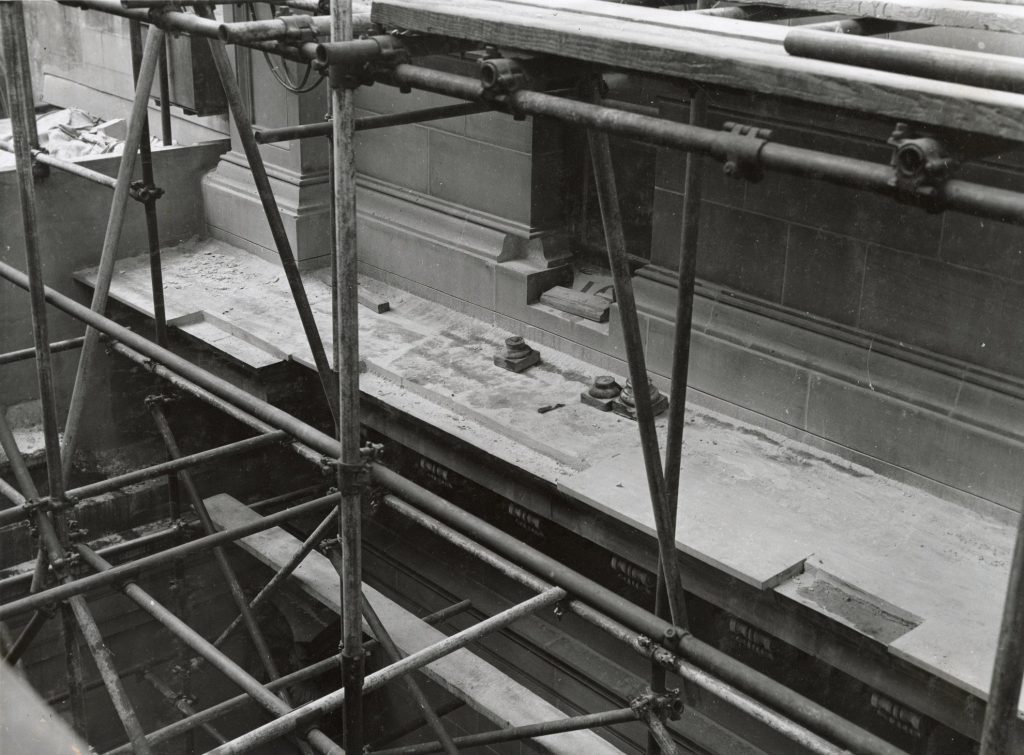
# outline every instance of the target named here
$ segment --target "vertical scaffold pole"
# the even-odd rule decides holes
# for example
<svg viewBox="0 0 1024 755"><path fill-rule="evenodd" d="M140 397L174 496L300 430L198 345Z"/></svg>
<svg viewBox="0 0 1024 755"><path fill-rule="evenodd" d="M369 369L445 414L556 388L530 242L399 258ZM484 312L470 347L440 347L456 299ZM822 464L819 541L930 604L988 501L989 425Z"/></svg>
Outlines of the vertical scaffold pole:
<svg viewBox="0 0 1024 755"><path fill-rule="evenodd" d="M1024 514L1019 522L994 666L990 690L983 726L980 755L997 755L1013 751L1014 721L1019 715L1018 709L1024 673Z"/></svg>
<svg viewBox="0 0 1024 755"><path fill-rule="evenodd" d="M665 458L665 491L671 533L676 533L682 448L685 423L686 395L690 349L702 188L702 156L695 152L688 152L685 161L684 194L682 213L681 251L677 281L677 296L675 342L672 365ZM690 98L689 125L703 127L706 121L706 93L698 88ZM663 572L659 569L656 589L655 614L662 618L669 618L667 608L667 588ZM659 664L652 661L650 677L652 691L662 693L666 688L666 670ZM662 748L653 731L648 736L647 755L656 755ZM676 622L682 627L689 629L684 610L684 618ZM685 601L685 593L679 599Z"/></svg>
<svg viewBox="0 0 1024 755"><path fill-rule="evenodd" d="M144 203L149 252L149 259L156 343L167 348L167 329L161 263L159 229L156 208L157 195L154 178L148 114L143 120L139 148L143 187L145 194ZM143 48L141 23L137 21L130 21L130 37L133 77L134 82L137 87L142 66ZM161 74L167 73L162 65L164 58L162 44L158 60L161 65Z"/></svg>
<svg viewBox="0 0 1024 755"><path fill-rule="evenodd" d="M218 39L208 39L209 49L245 154L278 254L326 399L334 416L338 417L335 397L335 379L301 277L300 273L253 130L251 118L244 102L225 44ZM213 15L207 6L197 5L194 12L202 18L212 19Z"/></svg>
<svg viewBox="0 0 1024 755"><path fill-rule="evenodd" d="M101 314L105 311L122 231L137 155L148 116L148 101L164 39L164 32L155 26L150 26L148 32L131 111L102 248L91 306L92 310ZM65 426L64 441L63 478L65 485L69 478L99 339L99 332L92 328L87 328L74 383Z"/></svg>
<svg viewBox="0 0 1024 755"><path fill-rule="evenodd" d="M632 285L608 134L588 129L587 135L594 171L595 183L617 303L620 315L630 380L633 386L637 422L658 538L659 561L668 588L666 594L670 617L674 624L685 623L677 596L678 572L674 532L668 515L664 475L651 403L645 357ZM591 83L590 101L599 100L596 83Z"/></svg>
<svg viewBox="0 0 1024 755"><path fill-rule="evenodd" d="M3 57L5 82L9 104L25 240L27 271L30 283L30 303L36 361L37 380L43 413L45 449L51 496L62 495L60 448L52 376L41 264L38 252L38 227L31 150L37 141L30 71L22 3L4 1L0 5L0 53ZM84 735L86 724L83 702L84 668L75 633L75 622L69 606L63 605L61 609L61 626L74 727ZM27 489L22 492L27 498L32 493Z"/></svg>
<svg viewBox="0 0 1024 755"><path fill-rule="evenodd" d="M341 448L338 463L338 486L342 496L338 521L339 539L342 545L341 574L342 634L341 667L345 696L344 717L345 733L343 742L346 752L361 752L363 748L362 713L362 691L364 672L364 651L362 645L362 582L360 484L361 467L358 368L358 283L357 274L353 92L342 72L332 72L331 86L333 194L335 230L333 297L336 303L334 357L338 375L338 435ZM351 0L330 0L331 42L350 41L353 37Z"/></svg>

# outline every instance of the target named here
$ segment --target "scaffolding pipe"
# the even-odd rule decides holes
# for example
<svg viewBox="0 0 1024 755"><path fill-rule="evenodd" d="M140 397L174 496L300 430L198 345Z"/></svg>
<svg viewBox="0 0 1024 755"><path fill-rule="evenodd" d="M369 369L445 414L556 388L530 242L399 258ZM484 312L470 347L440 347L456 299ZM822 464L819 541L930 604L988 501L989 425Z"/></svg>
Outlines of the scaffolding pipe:
<svg viewBox="0 0 1024 755"><path fill-rule="evenodd" d="M699 153L687 152L685 159L684 189L679 267L677 275L677 296L675 316L675 341L671 371L664 467L666 504L670 533L676 534L682 449L685 423L686 397L687 390L700 218L703 160ZM704 89L697 89L691 94L688 117L690 126L701 127L706 126L707 98ZM668 591L664 573L659 568L655 593L655 615L664 618L670 618L668 611ZM666 691L666 679L664 667L652 662L650 677L652 690L657 694ZM647 753L655 755L661 747L653 730L648 735Z"/></svg>
<svg viewBox="0 0 1024 755"><path fill-rule="evenodd" d="M425 725L419 717L413 717L390 727L382 736L366 745L366 753L371 753L376 750L416 732ZM437 712L442 718L452 712L466 705L464 700L457 698L453 698L438 706Z"/></svg>
<svg viewBox="0 0 1024 755"><path fill-rule="evenodd" d="M437 736L443 751L449 755L458 755L458 750L453 743L440 718L434 711L422 690L411 674L401 677L406 689L424 721ZM365 592L362 597L362 615L370 631L382 648L388 663L396 663L404 657L371 604L366 598ZM340 579L344 566L340 550L336 545L327 549L327 554Z"/></svg>
<svg viewBox="0 0 1024 755"><path fill-rule="evenodd" d="M112 189L116 186L116 179L73 162L66 161L51 155L39 148L33 147L31 151L31 157L34 162L58 169ZM14 147L10 140L0 140L0 149L13 153Z"/></svg>
<svg viewBox="0 0 1024 755"><path fill-rule="evenodd" d="M322 341L271 185L258 145L254 138L252 124L224 44L216 39L209 39L209 49L243 148L295 305L331 412L337 418L338 410L334 394L336 380ZM197 6L196 12L209 19L213 15L207 7Z"/></svg>
<svg viewBox="0 0 1024 755"><path fill-rule="evenodd" d="M652 406L650 386L631 277L608 135L602 132L588 130L587 135L606 247L621 324L640 440L651 503L656 524L659 564L667 585L666 596L668 613L673 624L686 629L685 607L678 600L679 577L675 535L668 508L664 476ZM598 97L596 88L591 87L591 96Z"/></svg>
<svg viewBox="0 0 1024 755"><path fill-rule="evenodd" d="M197 712L183 695L180 695L151 670L147 668L140 675L160 694L178 710L184 718L192 716ZM215 741L220 745L228 740L213 726L205 721L198 725Z"/></svg>
<svg viewBox="0 0 1024 755"><path fill-rule="evenodd" d="M274 595L278 589L303 561L323 540L329 530L336 525L337 517L337 510L332 510L308 536L297 551L278 569L270 580L257 594L248 605L250 611L254 612ZM213 645L219 648L243 621L243 617L240 613L221 633L214 641Z"/></svg>
<svg viewBox="0 0 1024 755"><path fill-rule="evenodd" d="M1024 61L1010 56L952 49L908 42L834 33L818 30L795 29L786 34L783 47L790 55L939 80L948 82L1024 94Z"/></svg>
<svg viewBox="0 0 1024 755"><path fill-rule="evenodd" d="M36 354L34 346L30 348L15 350L0 355L0 366L34 358ZM53 342L49 344L50 354L70 350L80 347L84 341L84 337L79 337Z"/></svg>
<svg viewBox="0 0 1024 755"><path fill-rule="evenodd" d="M548 117L590 129L632 138L656 145L704 154L724 162L729 154L744 154L752 147L751 138L706 128L699 128L650 116L613 109L530 90L519 90L497 100L513 112L525 115ZM771 142L762 142L756 158L763 169L896 197L895 172L893 166ZM933 202L923 189L904 199L931 203L935 206L1024 226L1024 194L956 179L949 179L936 186L937 198ZM476 101L485 99L484 86L476 79L409 64L400 64L380 80L398 86L408 86L463 99Z"/></svg>
<svg viewBox="0 0 1024 755"><path fill-rule="evenodd" d="M50 495L59 500L63 493L60 442L49 342L42 261L40 257L35 189L31 163L31 150L38 142L31 84L31 75L23 10L21 3L1 2L0 7L0 54L10 111L19 198L23 226L27 275L25 279L30 298L30 313L36 358L36 376L43 417L44 446ZM61 624L69 689L72 693L72 712L75 729L82 733L87 725L81 691L84 681L84 668L74 629L76 616L85 634L88 610L82 603L80 612L73 606L61 606ZM7 454L13 465L20 465L24 471L19 477L24 497L37 500L38 493L12 436ZM39 512L38 521L50 522L44 512ZM65 534L64 520L60 517L61 535ZM117 705L113 690L111 695Z"/></svg>
<svg viewBox="0 0 1024 755"><path fill-rule="evenodd" d="M265 434L186 456L180 456L169 461L69 490L65 494L66 502L72 504L135 484L189 469L193 467L245 453L279 443L289 438L284 431L272 431ZM13 523L19 519L31 516L31 507L23 500L17 507L0 511L0 527ZM49 500L49 504L59 508L68 504Z"/></svg>
<svg viewBox="0 0 1024 755"><path fill-rule="evenodd" d="M356 118L354 122L354 130L359 131L411 124L482 113L491 111L492 107L485 103L458 103L460 104L442 106L395 113L367 116ZM258 143L263 144L317 137L332 137L332 124L330 120L318 123L259 130L254 134Z"/></svg>
<svg viewBox="0 0 1024 755"><path fill-rule="evenodd" d="M101 314L105 311L121 236L137 155L143 135L148 129L148 101L159 57L163 47L164 32L151 26L147 38L124 144L96 277L91 309ZM87 328L74 382L65 425L62 478L65 485L69 479L86 401L90 390L95 358L99 342L99 332L91 328Z"/></svg>
<svg viewBox="0 0 1024 755"><path fill-rule="evenodd" d="M44 624L53 614L53 610L35 611L18 636L5 652L3 660L12 665L18 662L25 649L29 646ZM49 563L43 548L39 546L34 569L31 574L30 593L35 593L44 587L48 576Z"/></svg>
<svg viewBox="0 0 1024 755"><path fill-rule="evenodd" d="M95 549L97 553L105 558L114 558L126 552L148 547L176 537L182 532L188 530L188 525L183 523L175 523L168 527L136 538ZM39 566L37 560L37 569L33 572L25 572L5 578L0 581L0 593L14 588L26 581L32 580L29 590L33 594L41 588L42 582L37 576ZM44 570L49 567L44 556L43 562Z"/></svg>
<svg viewBox="0 0 1024 755"><path fill-rule="evenodd" d="M1013 740L1014 722L1020 715L1018 709L1024 672L1024 514L1019 517L1015 547L1012 559L990 688L984 719L980 755L998 755L1015 751ZM1018 750L1024 743L1016 742Z"/></svg>
<svg viewBox="0 0 1024 755"><path fill-rule="evenodd" d="M180 522L176 516L171 518L172 523L166 528L101 548L94 548L99 555L109 559L126 552L162 543L164 540L173 539L188 531L191 527L198 523L198 519ZM323 486L317 485L304 488L248 504L249 508L255 511L281 504L306 495L321 491ZM34 572L25 572L0 579L0 594L17 586L30 579L38 581ZM11 487L10 489L20 502L26 500ZM0 491L7 492L4 488L6 484L0 477ZM30 591L35 592L38 586ZM43 560L45 566L45 556Z"/></svg>
<svg viewBox="0 0 1024 755"><path fill-rule="evenodd" d="M924 25L881 19L865 17L861 18L846 18L816 23L801 25L800 29L816 30L841 34L850 34L862 36L870 36L911 30L924 27Z"/></svg>
<svg viewBox="0 0 1024 755"><path fill-rule="evenodd" d="M331 89L333 236L332 274L334 359L338 375L335 419L338 437L336 480L342 497L338 510L338 539L342 546L340 578L342 628L341 675L346 702L343 712L345 750L351 753L361 753L364 745L362 691L365 672L365 654L362 648L362 566L361 497L369 476L360 448L358 285L356 222L356 176L354 142L354 91L345 77L331 73ZM331 43L351 42L354 38L352 0L330 0L329 32Z"/></svg>
<svg viewBox="0 0 1024 755"><path fill-rule="evenodd" d="M565 590L553 588L410 655L366 677L363 690L367 692L377 689L402 676L425 666L464 647L488 634L499 630L530 614L560 601L566 596ZM247 752L265 743L276 739L309 724L346 703L346 690L343 688L304 705L296 710L240 736L228 743L210 751L207 755L231 755Z"/></svg>
<svg viewBox="0 0 1024 755"><path fill-rule="evenodd" d="M660 638L673 626L598 584L470 515L385 467L375 463L371 471L375 482L434 514L452 526L471 533L477 539L568 590L629 627L649 637ZM47 287L46 300L62 311L99 329L131 348L119 352L148 367L153 359L165 365L163 372L178 372L178 386L196 385L194 395L212 394L234 408L232 416L240 419L248 415L253 427L283 429L309 449L305 452L315 458L317 453L335 457L340 449L337 440L165 349ZM861 743L864 752L897 755L899 751L843 718L685 633L678 646L685 655L742 690L813 729L837 732L836 741ZM152 564L261 531L289 518L337 501L337 494L303 504L247 525L178 546L175 556L158 555L113 568L122 574L135 574ZM99 585L96 579L108 577L106 573L83 578L74 586L61 586L0 607L0 620ZM26 276L10 266L0 262L0 277L22 288L27 288ZM100 584L109 584L117 579L105 579Z"/></svg>
<svg viewBox="0 0 1024 755"><path fill-rule="evenodd" d="M38 495L34 481L17 444L6 418L6 407L0 404L0 446L3 450L19 487L30 495ZM53 613L52 609L40 609L35 611L4 657L9 664L15 664ZM34 569L31 575L30 593L35 593L44 587L49 565L45 550L40 543ZM0 477L0 492L14 503L18 510L22 512L26 510L28 502L24 495Z"/></svg>
<svg viewBox="0 0 1024 755"><path fill-rule="evenodd" d="M155 341L162 346L167 347L167 327L161 264L160 242L156 203L161 193L156 190L147 113L142 126L139 150L143 189L143 201L148 243L151 290L153 309ZM143 54L141 23L136 21L129 22L133 80L134 85L138 86ZM164 60L165 42L161 40L156 54L158 66Z"/></svg>
<svg viewBox="0 0 1024 755"><path fill-rule="evenodd" d="M139 753L150 753L143 738L143 731L114 665L112 654L105 644L97 623L82 596L74 596L68 602L68 610L74 617L86 642L121 723L130 740ZM40 536L41 549L61 583L69 583L72 579L68 571L63 542L67 537L59 535L49 514L37 507L32 513ZM38 491L2 412L0 410L0 442L25 496L33 500L38 499ZM49 614L44 610L37 610L8 654L16 660L31 641ZM80 723L77 711L82 705L82 686L80 663L76 649L68 653L69 676L76 678L71 692L80 699L72 701L76 710L76 728ZM33 588L42 587L46 572L38 559L33 577ZM74 644L71 623L65 614L65 640Z"/></svg>
<svg viewBox="0 0 1024 755"><path fill-rule="evenodd" d="M23 225L26 267L29 284L31 325L36 359L36 374L42 413L47 473L51 496L58 498L62 496L60 442L51 357L49 350L48 322L44 294L44 275L34 181L31 163L31 151L37 140L27 45L22 4L3 2L0 6L0 51L3 55L6 89L9 101L13 144L15 153L18 194ZM22 493L31 499L39 496L22 486Z"/></svg>
<svg viewBox="0 0 1024 755"><path fill-rule="evenodd" d="M742 693L732 686L665 650L648 636L631 630L577 599L568 601L568 608L591 624L621 641L643 657L650 659L709 692L715 696L818 755L849 755L846 751L829 743L803 726L794 722L780 713ZM534 575L543 571L531 567L529 571L455 530L439 520L392 495L385 495L383 501L388 507L449 543L465 551L505 576L533 590L541 591L550 587L551 583ZM890 755L903 754L867 732L863 732L863 747L857 751Z"/></svg>
<svg viewBox="0 0 1024 755"><path fill-rule="evenodd" d="M171 146L173 143L170 107L170 93L168 69L168 46L166 36L159 59L157 74L160 100L161 140L163 146Z"/></svg>
<svg viewBox="0 0 1024 755"><path fill-rule="evenodd" d="M103 681L116 713L135 751L141 755L149 755L152 751L146 743L144 732L114 664L113 655L105 643L97 623L83 597L76 595L68 599L68 604L88 647ZM69 584L73 581L66 568L67 560L61 540L48 514L41 510L36 512L36 523L44 546L51 564L62 583Z"/></svg>
<svg viewBox="0 0 1024 755"><path fill-rule="evenodd" d="M87 575L65 584L0 605L0 620L59 601L132 578L149 570L161 567L176 560L181 559L271 528L291 519L320 511L329 505L337 505L338 494L330 494L266 516L260 520L185 542L164 550L111 568L100 573Z"/></svg>
<svg viewBox="0 0 1024 755"><path fill-rule="evenodd" d="M602 614L629 627L636 637L641 635L674 650L742 692L762 701L801 726L848 746L851 750L879 755L905 755L899 749L785 686L745 665L688 633L673 637L675 629L667 622L581 574L390 470L375 469L376 482L395 493L384 497L385 503L407 517L415 509L438 521L430 530L463 548L467 541L474 546L473 553L479 558L486 558L486 549L492 549L501 560L492 565L537 591L549 583L561 586L591 608L590 621L601 626ZM472 538L456 542L460 532ZM422 518L413 518L421 525L429 526Z"/></svg>
<svg viewBox="0 0 1024 755"><path fill-rule="evenodd" d="M291 712L292 708L265 688L260 682L246 672L227 656L215 648L197 632L155 600L144 590L131 580L120 586L125 595L194 651L200 654L231 681L245 692L272 716L281 716ZM329 755L344 755L344 751L318 729L310 728L303 735L317 751ZM75 548L84 561L101 574L113 572L118 567L113 567L83 543Z"/></svg>
<svg viewBox="0 0 1024 755"><path fill-rule="evenodd" d="M637 720L637 714L631 707L554 720L456 737L453 741L456 746L468 748L508 742L588 729L612 726ZM440 742L436 741L378 750L371 750L367 755L418 755L443 751Z"/></svg>
<svg viewBox="0 0 1024 755"><path fill-rule="evenodd" d="M272 19L227 23L221 23L218 28L218 36L221 41L228 44L248 44L272 41L290 41L305 42L328 36L331 31L331 16L314 16L292 15ZM358 35L372 31L374 27L369 14L350 15L354 34Z"/></svg>
<svg viewBox="0 0 1024 755"><path fill-rule="evenodd" d="M223 413L244 425L262 433L273 432L277 428L267 423L256 419L251 415L193 382L186 379L154 360L144 357L138 352L120 343L112 343L110 350L132 361L141 367L165 380L177 389L198 399L207 405ZM330 465L330 459L303 443L291 439L287 444L292 452L326 472Z"/></svg>
<svg viewBox="0 0 1024 755"><path fill-rule="evenodd" d="M158 745L184 734L205 723L227 714L252 701L248 694L242 694L218 703L189 717L170 724L147 735L147 741L152 745ZM268 690L275 691L337 669L338 661L337 656L331 656L282 677L265 685ZM463 612L472 606L470 600L464 600L422 617L420 620L428 624L435 625ZM103 755L131 755L130 745L123 745ZM375 642L371 640L366 645L367 651L375 646Z"/></svg>
<svg viewBox="0 0 1024 755"><path fill-rule="evenodd" d="M111 478L68 490L66 496L78 501L116 490L148 480L153 479L231 457L244 454L273 445L279 445L289 437L286 432L278 430L187 455L180 455L167 461Z"/></svg>
<svg viewBox="0 0 1024 755"><path fill-rule="evenodd" d="M279 678L280 674L273 659L269 646L252 612L249 608L248 601L225 552L222 547L215 547L213 551L213 555L229 589L230 594L240 612L247 631L265 671L271 680ZM205 533L209 535L216 531L216 527L206 507L205 503L187 470L180 470L178 474L178 478ZM173 459L181 457L180 449L164 413L158 402L150 402L150 411L169 455ZM287 697L283 697L287 703Z"/></svg>

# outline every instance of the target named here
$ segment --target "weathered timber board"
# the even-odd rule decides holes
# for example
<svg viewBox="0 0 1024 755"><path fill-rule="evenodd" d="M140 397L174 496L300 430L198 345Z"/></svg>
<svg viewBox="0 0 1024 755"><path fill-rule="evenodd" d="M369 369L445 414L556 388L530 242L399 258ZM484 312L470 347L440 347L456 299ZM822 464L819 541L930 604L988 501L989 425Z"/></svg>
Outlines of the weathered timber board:
<svg viewBox="0 0 1024 755"><path fill-rule="evenodd" d="M505 727L565 718L564 713L468 650L461 649L422 668L425 674L499 727ZM401 652L408 655L441 641L446 635L421 620L379 592L364 584L364 596L376 611ZM314 551L310 553L289 579L309 596L336 612L340 612L340 583L337 573L326 557ZM302 546L299 540L282 529L276 527L239 540L237 544L250 554L276 571ZM535 739L533 743L540 751L562 755L589 753L596 755L620 755L621 751L592 731L578 731ZM231 528L260 519L260 515L229 495L221 494L205 499L212 518L219 529Z"/></svg>
<svg viewBox="0 0 1024 755"><path fill-rule="evenodd" d="M609 314L609 301L605 298L585 293L561 286L556 286L540 294L540 301L545 304L554 308L568 313L577 315L596 322L607 322Z"/></svg>
<svg viewBox="0 0 1024 755"><path fill-rule="evenodd" d="M1020 34L1024 32L1024 6L1014 3L967 0L735 0L742 4L774 6L800 10L819 11L823 13L875 18L926 25L955 27Z"/></svg>
<svg viewBox="0 0 1024 755"><path fill-rule="evenodd" d="M441 0L377 0L373 6L373 20L383 24L541 53L553 54L633 70L674 76L732 88L765 93L842 108L1016 140L1024 140L1024 95L1014 94L838 64L787 56L779 45L653 25L496 0L467 0L454 4Z"/></svg>
<svg viewBox="0 0 1024 755"><path fill-rule="evenodd" d="M633 22L639 22L669 28L709 33L725 37L781 44L791 27L778 25L706 15L621 4L604 0L503 0L512 5L531 6L566 13L574 13Z"/></svg>

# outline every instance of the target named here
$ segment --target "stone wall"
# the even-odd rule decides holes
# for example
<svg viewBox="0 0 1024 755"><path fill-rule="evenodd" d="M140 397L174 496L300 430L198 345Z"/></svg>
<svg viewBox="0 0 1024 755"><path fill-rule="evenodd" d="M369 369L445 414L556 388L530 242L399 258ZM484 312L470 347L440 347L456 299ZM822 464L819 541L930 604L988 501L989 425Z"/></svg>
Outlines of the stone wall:
<svg viewBox="0 0 1024 755"><path fill-rule="evenodd" d="M41 231L39 240L47 285L88 305L88 293L71 278L76 271L98 265L113 191L55 169L47 177L36 182L37 213ZM174 147L153 152L156 183L167 192L157 205L161 244L168 246L203 232L203 215L199 182L203 173L212 168L227 145L225 140L194 147ZM0 172L0 261L25 270L24 234L14 168ZM27 294L4 281L0 298L0 353L33 346ZM28 360L0 369L0 395L4 404L11 405L37 398L34 361ZM148 252L148 241L142 204L129 199L118 256L131 256ZM61 404L68 398L79 352L74 350L55 354L58 399ZM80 336L84 331L82 324L49 308L49 334L52 341ZM116 175L120 157L97 156L81 160L81 164L108 175Z"/></svg>

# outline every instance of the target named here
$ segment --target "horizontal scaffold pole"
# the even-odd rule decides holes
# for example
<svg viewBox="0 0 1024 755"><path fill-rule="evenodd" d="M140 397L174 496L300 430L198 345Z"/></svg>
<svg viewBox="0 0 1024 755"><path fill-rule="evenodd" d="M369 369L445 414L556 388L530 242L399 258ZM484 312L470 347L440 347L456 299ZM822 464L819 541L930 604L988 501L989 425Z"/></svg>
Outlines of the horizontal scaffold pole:
<svg viewBox="0 0 1024 755"><path fill-rule="evenodd" d="M837 732L837 741L861 742L865 736L877 746L860 748L867 752L894 755L900 751L845 719L688 634L670 642L665 635L676 631L671 624L519 541L473 518L459 520L480 540L632 629L659 642L667 642L685 657L754 698L765 702L795 721L817 731ZM141 363L157 362L176 375L177 385L195 384L193 395L209 394L239 420L250 414L249 423L258 430L284 429L305 448L307 458L317 459L316 453L335 458L338 452L337 440L200 367L47 287L45 300L62 311L102 331L137 352ZM69 586L62 586L0 607L0 619L67 597L57 591L68 590L75 595L100 584L109 584L124 576L102 579L118 570L134 575L154 563L163 563L175 556L154 555L98 575L90 575ZM302 513L317 511L339 499L337 494L296 506L258 522L177 546L178 552L192 553L263 530ZM446 511L453 520L470 516L449 503L389 469L376 464L371 468L375 482L419 506L431 505L434 511ZM0 262L0 277L22 288L27 288L27 276L9 265ZM94 580L82 588L79 583Z"/></svg>
<svg viewBox="0 0 1024 755"><path fill-rule="evenodd" d="M551 588L540 594L407 656L396 662L367 676L363 685L363 691L369 692L452 653L482 638L565 598L567 593L560 588ZM207 755L233 755L246 752L310 724L324 715L341 707L345 700L345 689L340 689L302 706L296 710L210 751Z"/></svg>
<svg viewBox="0 0 1024 755"><path fill-rule="evenodd" d="M182 642L201 655L230 680L273 716L285 715L293 710L226 655L215 648L203 637L132 581L126 581L121 586L124 594ZM344 755L344 751L317 728L311 728L304 732L303 736L315 750L326 755ZM84 544L79 544L75 548L84 561L102 574L116 569Z"/></svg>
<svg viewBox="0 0 1024 755"><path fill-rule="evenodd" d="M517 114L552 118L585 128L633 138L660 146L708 155L722 162L728 162L733 155L750 155L761 169L863 190L895 198L900 195L893 166L763 140L755 146L756 138L705 128L524 89L492 99L478 79L410 64L399 64L380 80L397 86L407 86L471 101L490 100ZM997 188L958 179L948 179L930 188L922 186L915 195L901 198L936 208L956 210L977 216L1024 226L1024 193Z"/></svg>
<svg viewBox="0 0 1024 755"><path fill-rule="evenodd" d="M252 698L245 694L241 694L218 703L191 716L172 723L146 735L147 741L152 745L162 744L193 729L252 702ZM275 692L290 685L307 680L337 669L339 656L330 656L266 684L267 689ZM422 621L431 625L437 625L467 610L472 607L470 600L464 600L422 617ZM130 744L125 744L103 755L132 755L132 750ZM369 650L375 646L375 641L369 641L365 647Z"/></svg>

